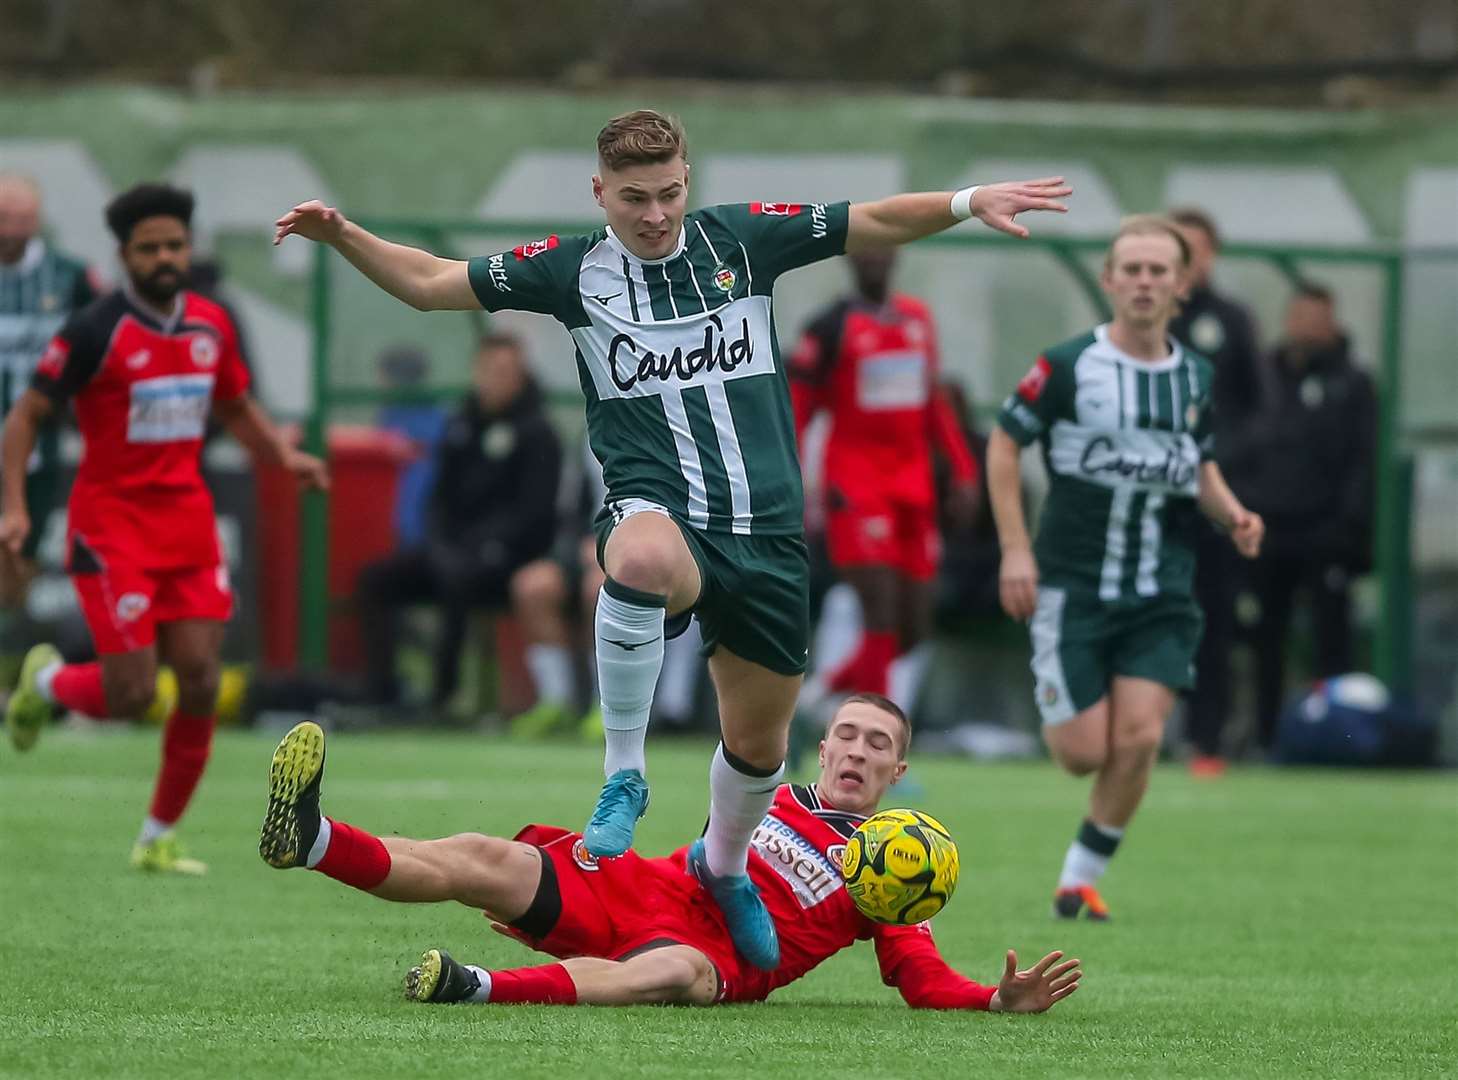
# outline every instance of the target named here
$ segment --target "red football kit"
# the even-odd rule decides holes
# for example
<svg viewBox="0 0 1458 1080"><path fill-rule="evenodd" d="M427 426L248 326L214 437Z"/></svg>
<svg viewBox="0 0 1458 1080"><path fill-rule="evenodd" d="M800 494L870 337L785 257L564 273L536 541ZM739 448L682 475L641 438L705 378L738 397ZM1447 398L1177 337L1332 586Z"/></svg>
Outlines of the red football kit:
<svg viewBox="0 0 1458 1080"><path fill-rule="evenodd" d="M203 438L213 401L232 401L247 391L249 380L232 321L221 306L193 292L180 292L174 314L164 322L120 290L75 313L49 345L31 385L59 405L71 400L85 447L68 504L67 562L99 655L128 652L153 643L156 623L190 619L226 620L231 613L232 596L218 538L212 499L199 470Z"/></svg>
<svg viewBox="0 0 1458 1080"><path fill-rule="evenodd" d="M934 577L940 553L932 462L933 443L948 460L956 483L971 484L978 480L978 466L950 406L938 386L938 357L934 324L927 306L912 297L894 294L881 306L860 299L842 300L814 319L798 344L789 364L797 432L802 432L816 412L828 408L833 418L824 461L827 512L827 541L832 562L837 566L886 565L918 581Z"/></svg>
<svg viewBox="0 0 1458 1080"><path fill-rule="evenodd" d="M927 923L910 927L879 925L862 916L847 892L840 867L845 841L865 818L840 811L821 800L813 787L781 784L772 805L753 835L747 868L776 924L782 959L775 972L762 972L738 959L722 914L709 894L685 868L688 847L663 858L647 859L630 850L621 857L598 860L586 852L580 834L548 826L529 825L516 839L539 846L543 857L543 890L533 908L551 910L551 928L540 937L513 931L526 944L561 959L584 955L620 960L653 946L675 943L692 946L705 954L717 969L720 1002L759 1001L858 940L874 940L881 975L912 1007L986 1009L995 989L960 976L940 956Z"/></svg>

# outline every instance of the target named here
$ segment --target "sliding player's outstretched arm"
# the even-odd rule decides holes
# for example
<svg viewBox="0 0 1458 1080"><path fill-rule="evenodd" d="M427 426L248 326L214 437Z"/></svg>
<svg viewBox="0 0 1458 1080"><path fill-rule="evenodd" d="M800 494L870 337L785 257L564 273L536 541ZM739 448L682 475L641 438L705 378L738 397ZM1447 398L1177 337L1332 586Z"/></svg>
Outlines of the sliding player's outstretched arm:
<svg viewBox="0 0 1458 1080"><path fill-rule="evenodd" d="M313 199L296 206L277 219L274 245L280 244L288 235L296 235L334 247L362 273L382 289L418 310L472 310L482 307L469 281L466 262L439 257L423 250L385 240L350 221L337 209Z"/></svg>
<svg viewBox="0 0 1458 1080"><path fill-rule="evenodd" d="M884 199L851 205L846 247L847 254L904 244L941 232L972 216L990 228L1024 239L1029 231L1015 220L1018 214L1032 210L1064 213L1068 208L1058 200L1073 192L1060 176L1040 179L982 185L953 192L928 192L896 195Z"/></svg>
<svg viewBox="0 0 1458 1080"><path fill-rule="evenodd" d="M885 984L895 986L912 1008L985 1010L999 1012L1043 1012L1075 991L1082 974L1079 959L1064 960L1062 951L1051 952L1029 969L1017 970L1015 951L1008 950L1003 974L996 987L980 984L956 972L941 956L926 924L910 927L878 927L875 936L877 958Z"/></svg>

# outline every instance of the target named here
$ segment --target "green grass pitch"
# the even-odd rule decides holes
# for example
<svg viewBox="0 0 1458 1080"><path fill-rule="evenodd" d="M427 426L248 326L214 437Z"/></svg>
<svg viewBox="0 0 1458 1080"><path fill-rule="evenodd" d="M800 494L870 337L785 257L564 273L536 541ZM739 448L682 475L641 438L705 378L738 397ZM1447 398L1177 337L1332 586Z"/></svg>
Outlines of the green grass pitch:
<svg viewBox="0 0 1458 1080"><path fill-rule="evenodd" d="M1084 806L1086 787L1045 764L990 766L942 759L914 762L927 793L917 803L947 823L963 850L960 891L935 926L945 955L974 978L993 979L1006 946L1027 960L1058 946L1085 961L1085 984L1069 1002L1038 1018L909 1011L878 979L869 945L842 954L765 1004L703 1010L413 1006L400 997L401 975L424 947L442 944L469 961L507 967L533 963L533 954L491 933L480 915L457 906L390 906L304 871L269 871L254 850L273 738L238 732L222 735L183 836L212 869L204 880L144 878L125 865L158 754L155 731L50 732L33 754L0 758L0 1077L398 1077L449 1075L516 1077L816 1077L832 1072L880 1078L981 1077L1437 1076L1458 1074L1458 786L1452 776L1246 770L1203 784L1163 767L1105 885L1116 923L1059 925L1048 916L1052 879ZM431 836L472 829L507 834L531 820L581 827L600 781L597 750L573 745L522 746L473 735L345 735L331 739L325 810L376 832ZM645 853L663 853L694 836L704 817L708 743L650 745L654 801L638 836Z"/></svg>

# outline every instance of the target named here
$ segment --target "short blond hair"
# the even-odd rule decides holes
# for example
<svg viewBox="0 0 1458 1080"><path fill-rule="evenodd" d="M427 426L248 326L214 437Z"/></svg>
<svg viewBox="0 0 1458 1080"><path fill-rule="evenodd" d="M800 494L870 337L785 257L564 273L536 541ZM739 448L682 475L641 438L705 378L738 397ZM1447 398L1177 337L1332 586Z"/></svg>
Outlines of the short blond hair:
<svg viewBox="0 0 1458 1080"><path fill-rule="evenodd" d="M597 138L597 151L600 164L608 169L618 169L626 166L667 162L677 157L687 161L687 143L682 125L676 117L644 108L613 117L600 131Z"/></svg>
<svg viewBox="0 0 1458 1080"><path fill-rule="evenodd" d="M1124 218L1109 245L1104 264L1106 270L1112 267L1114 249L1119 240L1127 236L1167 236L1176 243L1179 253L1181 268L1189 268L1191 261L1191 250L1188 242L1173 220L1166 216L1158 214L1138 214Z"/></svg>

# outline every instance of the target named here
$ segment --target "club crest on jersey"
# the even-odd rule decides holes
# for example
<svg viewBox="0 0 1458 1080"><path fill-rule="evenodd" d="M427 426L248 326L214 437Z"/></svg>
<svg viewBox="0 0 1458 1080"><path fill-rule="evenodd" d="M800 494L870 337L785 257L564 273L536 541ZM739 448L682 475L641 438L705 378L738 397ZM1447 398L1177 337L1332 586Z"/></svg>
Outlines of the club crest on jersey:
<svg viewBox="0 0 1458 1080"><path fill-rule="evenodd" d="M1017 395L1027 402L1032 404L1039 399L1045 387L1051 372L1051 365L1045 357L1040 357L1017 385Z"/></svg>
<svg viewBox="0 0 1458 1080"><path fill-rule="evenodd" d="M595 872L600 869L598 858L587 850L584 839L579 838L574 844L571 853L574 861L578 867L585 871Z"/></svg>
<svg viewBox="0 0 1458 1080"><path fill-rule="evenodd" d="M827 849L826 854L831 863L839 870L843 870L843 862L845 849L846 845L842 844L834 845Z"/></svg>
<svg viewBox="0 0 1458 1080"><path fill-rule="evenodd" d="M204 334L193 335L190 346L191 359L196 366L209 369L217 364L220 350L217 343L210 335Z"/></svg>
<svg viewBox="0 0 1458 1080"><path fill-rule="evenodd" d="M770 216L794 216L800 213L803 205L784 202L751 202L750 207L750 214Z"/></svg>
<svg viewBox="0 0 1458 1080"><path fill-rule="evenodd" d="M120 596L116 602L115 607L117 618L124 622L133 622L142 616L150 606L150 599L146 594L137 592L128 592Z"/></svg>
<svg viewBox="0 0 1458 1080"><path fill-rule="evenodd" d="M555 234L514 248L513 253L518 261L534 257L559 245L559 237Z"/></svg>
<svg viewBox="0 0 1458 1080"><path fill-rule="evenodd" d="M713 282L716 288L727 294L732 292L737 282L737 276L731 268L721 263L713 270Z"/></svg>

